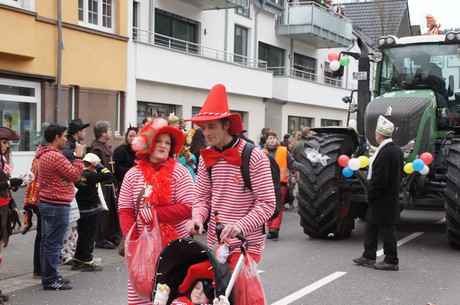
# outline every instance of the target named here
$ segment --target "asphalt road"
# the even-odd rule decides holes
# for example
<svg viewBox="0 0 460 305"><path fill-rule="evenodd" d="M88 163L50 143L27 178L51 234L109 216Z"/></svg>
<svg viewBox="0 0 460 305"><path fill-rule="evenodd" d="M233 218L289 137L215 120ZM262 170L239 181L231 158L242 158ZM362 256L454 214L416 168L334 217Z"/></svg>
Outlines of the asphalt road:
<svg viewBox="0 0 460 305"><path fill-rule="evenodd" d="M436 211L403 211L402 222L398 227L400 267L399 271L380 271L367 267L356 266L352 262L353 258L361 255L363 248L364 222L357 220L355 229L350 239L338 241L330 240L314 240L305 235L299 224L299 215L294 211L286 211L279 240L268 240L262 260L259 266L261 279L265 290L267 304L279 305L296 304L334 305L339 304L382 305L386 304L423 305L434 302L438 305L460 305L460 252L449 248L446 237L443 219L445 213ZM112 250L98 250L97 255L102 257L103 271L94 273L82 273L74 272L66 276L72 280L73 290L67 291L43 291L38 281L33 285L10 293L11 300L9 304L21 305L42 304L54 305L95 304L126 304L126 287L127 275L122 259ZM66 271L71 268L64 265L61 269ZM5 251L15 251L13 245Z"/></svg>

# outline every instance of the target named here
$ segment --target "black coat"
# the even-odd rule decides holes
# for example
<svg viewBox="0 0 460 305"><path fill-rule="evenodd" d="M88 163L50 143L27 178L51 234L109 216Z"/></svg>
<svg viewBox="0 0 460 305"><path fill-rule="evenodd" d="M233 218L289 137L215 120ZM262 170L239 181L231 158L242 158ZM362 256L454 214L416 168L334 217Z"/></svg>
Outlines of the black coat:
<svg viewBox="0 0 460 305"><path fill-rule="evenodd" d="M114 167L115 171L115 176L116 180L121 187L122 182L127 171L135 165L135 153L132 149L130 145L122 144L115 148L113 155L113 160L115 163Z"/></svg>
<svg viewBox="0 0 460 305"><path fill-rule="evenodd" d="M369 205L366 219L371 223L377 225L393 225L400 221L400 208L399 197L400 185L403 168L403 154L400 148L393 142L389 142L379 151L372 165L372 175L369 183L368 196Z"/></svg>

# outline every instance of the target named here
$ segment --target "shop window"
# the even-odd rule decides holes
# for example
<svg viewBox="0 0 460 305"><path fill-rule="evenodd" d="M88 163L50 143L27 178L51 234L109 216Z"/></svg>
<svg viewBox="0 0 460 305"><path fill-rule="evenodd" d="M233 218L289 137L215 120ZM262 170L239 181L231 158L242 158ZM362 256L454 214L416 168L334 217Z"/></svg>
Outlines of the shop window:
<svg viewBox="0 0 460 305"><path fill-rule="evenodd" d="M341 120L324 119L321 119L321 127L339 126L341 126L343 125Z"/></svg>
<svg viewBox="0 0 460 305"><path fill-rule="evenodd" d="M307 127L312 127L314 122L313 118L294 116L288 116L288 133L292 134L295 131L300 131L302 128Z"/></svg>
<svg viewBox="0 0 460 305"><path fill-rule="evenodd" d="M39 126L38 117L40 106L40 100L41 92L39 83L6 79L0 79L0 103L1 125L15 130L20 136L20 140L16 141L12 141L11 151L34 151L33 141L37 133L37 126Z"/></svg>

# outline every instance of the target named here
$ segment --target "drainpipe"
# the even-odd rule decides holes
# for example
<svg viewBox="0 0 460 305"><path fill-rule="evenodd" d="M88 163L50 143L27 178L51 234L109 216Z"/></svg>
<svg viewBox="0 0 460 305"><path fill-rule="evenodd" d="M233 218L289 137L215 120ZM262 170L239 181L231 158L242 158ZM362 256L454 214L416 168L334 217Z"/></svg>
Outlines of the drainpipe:
<svg viewBox="0 0 460 305"><path fill-rule="evenodd" d="M62 0L57 0L57 7L58 29L58 43L57 66L57 78L56 101L56 113L55 122L59 124L61 117L61 113L62 81L62 51L63 47L62 30Z"/></svg>

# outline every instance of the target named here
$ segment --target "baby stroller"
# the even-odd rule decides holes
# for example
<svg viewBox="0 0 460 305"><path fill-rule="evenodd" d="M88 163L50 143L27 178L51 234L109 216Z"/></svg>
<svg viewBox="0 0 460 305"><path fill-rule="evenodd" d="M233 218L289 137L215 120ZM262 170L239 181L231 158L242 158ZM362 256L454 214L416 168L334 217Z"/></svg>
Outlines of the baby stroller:
<svg viewBox="0 0 460 305"><path fill-rule="evenodd" d="M241 254L233 273L226 262L220 264L214 257L210 250L203 244L191 238L183 238L177 239L169 243L161 252L157 262L156 273L154 280L154 287L152 291L151 300L153 301L155 297L157 284L167 284L170 288L170 292L167 304L168 305L179 296L179 287L187 275L190 266L209 260L211 261L213 271L215 280L215 297L222 295L226 296L232 305L232 300L231 291L235 282L239 272L244 263L246 255L246 251L248 246L246 238L242 234L236 237L242 241L241 250Z"/></svg>

